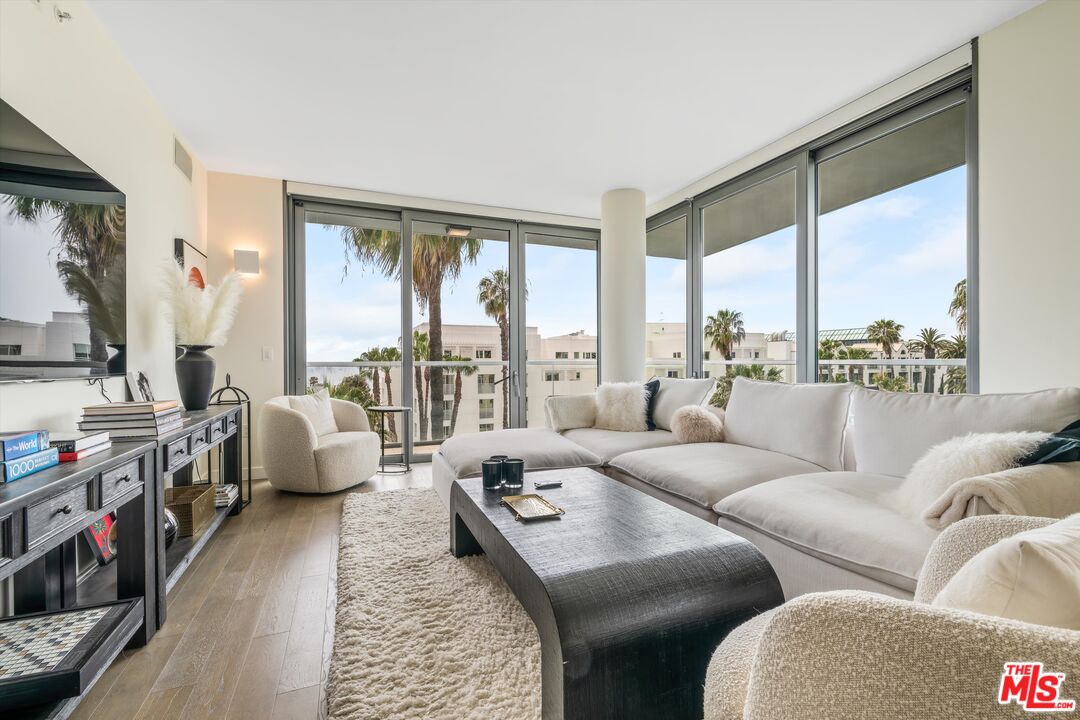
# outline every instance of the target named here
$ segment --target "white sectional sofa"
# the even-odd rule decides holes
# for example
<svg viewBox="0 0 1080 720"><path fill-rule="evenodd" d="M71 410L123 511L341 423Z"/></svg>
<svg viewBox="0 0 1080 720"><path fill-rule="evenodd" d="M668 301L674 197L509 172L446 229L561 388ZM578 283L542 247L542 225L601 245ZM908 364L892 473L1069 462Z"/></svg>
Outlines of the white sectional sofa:
<svg viewBox="0 0 1080 720"><path fill-rule="evenodd" d="M549 398L548 418L555 429L517 429L462 436L446 440L434 459L434 484L446 504L453 480L479 474L479 462L495 453L525 458L527 470L588 466L745 538L757 545L775 568L788 598L810 592L843 589L869 590L905 599L912 598L920 568L939 531L902 514L887 500L917 459L933 445L966 433L1023 430L1058 431L1080 417L1080 387L1013 395L926 395L890 393L841 384L792 385L737 379L735 383L726 412L714 409L724 419L724 442L682 445L670 431L670 397L687 398L687 381L663 380L657 402L657 431L627 433L568 425L590 423L587 397ZM1027 470L1021 493L1030 493L1031 514L1059 517L1080 511L1080 467L1073 467L1076 492L1055 490L1055 508L1040 504L1040 483L1060 482L1061 466L1039 466ZM967 505L966 516L992 513L990 505L976 496ZM702 404L709 395L695 392Z"/></svg>

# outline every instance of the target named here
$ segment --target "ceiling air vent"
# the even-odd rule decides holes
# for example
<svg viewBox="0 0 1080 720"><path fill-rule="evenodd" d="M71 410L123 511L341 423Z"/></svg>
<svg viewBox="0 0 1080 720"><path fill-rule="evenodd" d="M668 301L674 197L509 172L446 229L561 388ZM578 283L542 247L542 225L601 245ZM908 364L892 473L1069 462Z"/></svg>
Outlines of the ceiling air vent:
<svg viewBox="0 0 1080 720"><path fill-rule="evenodd" d="M190 155L174 136L174 163L184 174L190 181L192 177L192 159Z"/></svg>

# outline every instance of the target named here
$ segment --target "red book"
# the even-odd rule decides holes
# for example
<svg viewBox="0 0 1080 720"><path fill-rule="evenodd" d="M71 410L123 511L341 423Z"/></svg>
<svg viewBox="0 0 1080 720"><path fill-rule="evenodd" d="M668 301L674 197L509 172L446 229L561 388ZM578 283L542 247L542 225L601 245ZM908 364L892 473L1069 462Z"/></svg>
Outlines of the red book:
<svg viewBox="0 0 1080 720"><path fill-rule="evenodd" d="M77 461L105 450L111 447L111 440L76 452L63 452L59 453L59 461L63 463Z"/></svg>

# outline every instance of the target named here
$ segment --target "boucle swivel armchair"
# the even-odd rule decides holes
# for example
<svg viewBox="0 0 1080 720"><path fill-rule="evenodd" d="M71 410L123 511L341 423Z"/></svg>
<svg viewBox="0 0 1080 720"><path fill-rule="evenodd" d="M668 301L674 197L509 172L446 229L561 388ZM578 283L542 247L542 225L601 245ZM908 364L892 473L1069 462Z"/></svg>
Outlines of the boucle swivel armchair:
<svg viewBox="0 0 1080 720"><path fill-rule="evenodd" d="M932 720L1027 717L1017 705L996 702L1004 663L1033 660L1044 663L1048 671L1067 673L1066 696L1077 698L1075 678L1080 671L1080 631L1034 624L930 604L966 561L985 548L1021 532L1051 525L1054 519L995 515L965 519L947 528L934 543L918 580L914 602L863 591L838 591L805 594L753 618L729 633L712 658L705 683L705 720L786 720L797 717L836 720L865 720L885 718Z"/></svg>
<svg viewBox="0 0 1080 720"><path fill-rule="evenodd" d="M371 478L378 469L380 450L379 435L371 430L367 414L361 406L351 402L330 398L326 390L313 395L276 397L266 402L260 413L259 438L265 471L272 486L280 490L307 493L330 493L360 484Z"/></svg>

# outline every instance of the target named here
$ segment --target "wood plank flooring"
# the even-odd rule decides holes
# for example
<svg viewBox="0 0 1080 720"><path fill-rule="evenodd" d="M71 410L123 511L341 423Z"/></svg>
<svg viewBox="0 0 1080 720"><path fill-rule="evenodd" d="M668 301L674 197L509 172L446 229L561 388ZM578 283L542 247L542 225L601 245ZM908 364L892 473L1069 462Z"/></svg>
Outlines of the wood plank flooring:
<svg viewBox="0 0 1080 720"><path fill-rule="evenodd" d="M168 596L168 621L147 646L123 653L85 697L72 717L78 720L237 719L268 720L309 720L326 717L325 687L333 636L339 520L343 498L351 492L369 492L431 485L430 465L418 465L407 475L377 476L358 488L328 496L293 495L276 491L265 481L255 482L253 503L239 516L228 519Z"/></svg>

